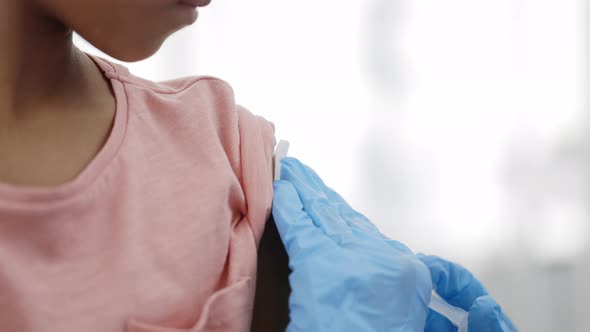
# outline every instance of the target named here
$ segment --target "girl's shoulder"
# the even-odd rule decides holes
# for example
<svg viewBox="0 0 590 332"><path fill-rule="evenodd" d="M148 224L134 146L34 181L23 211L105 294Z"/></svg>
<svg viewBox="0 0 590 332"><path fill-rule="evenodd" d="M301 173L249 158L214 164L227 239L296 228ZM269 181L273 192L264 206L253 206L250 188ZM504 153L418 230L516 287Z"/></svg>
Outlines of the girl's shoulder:
<svg viewBox="0 0 590 332"><path fill-rule="evenodd" d="M121 64L115 63L93 55L89 55L99 67L108 79L119 81L125 85L128 90L139 90L151 93L171 96L192 93L197 93L201 95L209 94L216 97L220 97L227 95L233 99L234 93L230 84L219 78L210 75L190 76L165 81L157 82L142 78L131 73L128 68Z"/></svg>

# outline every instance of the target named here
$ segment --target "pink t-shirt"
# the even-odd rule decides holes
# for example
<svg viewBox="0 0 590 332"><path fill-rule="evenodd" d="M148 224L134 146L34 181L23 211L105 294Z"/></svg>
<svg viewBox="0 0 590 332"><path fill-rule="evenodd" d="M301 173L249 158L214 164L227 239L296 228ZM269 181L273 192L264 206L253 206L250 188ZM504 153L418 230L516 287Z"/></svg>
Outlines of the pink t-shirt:
<svg viewBox="0 0 590 332"><path fill-rule="evenodd" d="M193 77L156 84L133 76L124 67L93 57L111 83L116 99L117 108L111 135L102 150L80 175L69 183L53 188L26 188L0 184L0 331L116 332L249 331L254 299L257 249L272 203L272 160L274 143L274 125L236 105L231 87L223 81L212 77Z"/></svg>

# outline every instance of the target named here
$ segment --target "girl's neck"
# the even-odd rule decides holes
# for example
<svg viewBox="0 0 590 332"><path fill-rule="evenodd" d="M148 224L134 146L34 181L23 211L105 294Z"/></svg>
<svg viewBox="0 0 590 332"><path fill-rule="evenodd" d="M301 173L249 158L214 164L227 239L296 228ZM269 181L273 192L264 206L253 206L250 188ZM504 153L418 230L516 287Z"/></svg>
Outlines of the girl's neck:
<svg viewBox="0 0 590 332"><path fill-rule="evenodd" d="M73 45L72 36L72 31L60 23L48 17L31 5L29 1L16 0L4 1L0 6L0 126L5 125L25 114L53 107L59 107L61 102L73 98L77 99L88 94L88 86L92 80L89 67L90 60Z"/></svg>

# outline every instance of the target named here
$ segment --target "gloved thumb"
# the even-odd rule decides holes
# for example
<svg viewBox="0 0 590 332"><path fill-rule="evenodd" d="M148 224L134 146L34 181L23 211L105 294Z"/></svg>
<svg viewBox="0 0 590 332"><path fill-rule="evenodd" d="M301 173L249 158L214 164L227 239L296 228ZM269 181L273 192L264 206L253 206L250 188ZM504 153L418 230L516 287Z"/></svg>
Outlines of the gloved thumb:
<svg viewBox="0 0 590 332"><path fill-rule="evenodd" d="M514 325L507 316L505 316L499 304L489 295L477 297L469 311L469 316L468 320L469 324L469 331L488 332L516 332L517 330Z"/></svg>

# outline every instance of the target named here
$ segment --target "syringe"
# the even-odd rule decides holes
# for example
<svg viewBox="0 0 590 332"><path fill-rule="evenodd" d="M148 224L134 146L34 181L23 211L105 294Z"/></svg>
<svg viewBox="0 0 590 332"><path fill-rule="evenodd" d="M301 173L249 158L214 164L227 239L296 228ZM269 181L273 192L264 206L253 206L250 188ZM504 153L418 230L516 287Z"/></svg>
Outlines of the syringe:
<svg viewBox="0 0 590 332"><path fill-rule="evenodd" d="M454 326L458 327L458 332L468 332L468 317L469 313L462 309L449 304L443 299L433 290L430 302L429 307L433 310L447 318Z"/></svg>

